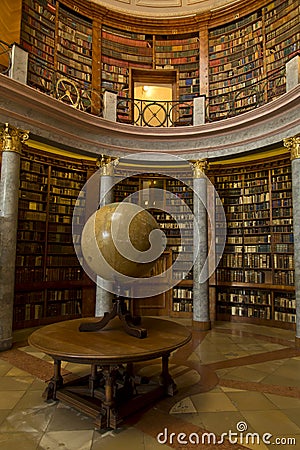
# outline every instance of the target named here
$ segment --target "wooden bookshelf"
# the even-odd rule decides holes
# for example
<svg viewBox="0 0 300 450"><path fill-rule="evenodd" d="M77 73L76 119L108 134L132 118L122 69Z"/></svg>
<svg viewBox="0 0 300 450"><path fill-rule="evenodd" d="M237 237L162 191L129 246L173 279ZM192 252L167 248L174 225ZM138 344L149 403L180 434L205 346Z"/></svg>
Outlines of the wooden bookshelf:
<svg viewBox="0 0 300 450"><path fill-rule="evenodd" d="M139 33L133 33L103 25L102 30L101 48L102 54L102 90L107 90L112 91L123 97L128 97L129 89L129 68L136 67L146 69L152 69L153 65L153 36Z"/></svg>
<svg viewBox="0 0 300 450"><path fill-rule="evenodd" d="M270 3L263 9L265 21L266 61L266 69L267 73L271 72L283 66L289 58L299 50L300 32L299 3L292 0L275 0Z"/></svg>
<svg viewBox="0 0 300 450"><path fill-rule="evenodd" d="M72 232L72 219L73 209L78 195L87 178L88 171L90 170L88 162L65 157L51 156L50 154L24 147L21 160L20 187L15 284L14 329L38 325L85 315L85 311L89 309L89 305L84 304L87 294L90 298L89 302L94 302L92 282L87 279L80 265L74 250Z"/></svg>
<svg viewBox="0 0 300 450"><path fill-rule="evenodd" d="M199 46L199 33L190 33L192 34L177 35L175 38L171 35L156 35L154 40L155 44L154 53L154 64L156 69L176 69L179 73L179 101L188 101L199 95L199 57L200 53Z"/></svg>
<svg viewBox="0 0 300 450"><path fill-rule="evenodd" d="M260 7L253 3L246 8L236 7L236 13L224 14L223 20L214 15L208 23L205 14L197 16L197 22L192 18L189 28L184 20L162 21L160 26L154 21L135 18L125 26L123 22L107 18L100 5L75 6L68 0L55 1L31 0L24 0L21 33L21 46L30 53L28 80L29 84L49 93L53 90L53 71L76 80L83 89L92 87L97 92L111 91L127 99L129 95L129 68L139 68L144 70L167 69L177 70L179 74L178 86L179 96L177 100L184 102L190 102L201 93L210 96L210 114L212 119L217 120L227 117L230 108L234 107L235 114L253 108L257 101L256 84L266 77L272 75L300 50L299 13L298 1L292 0L284 0L262 1ZM274 81L270 81L265 91L265 95L269 101L285 91L285 76L280 78L280 85L274 89ZM162 32L163 24L166 31Z"/></svg>
<svg viewBox="0 0 300 450"><path fill-rule="evenodd" d="M295 322L294 262L293 251L291 173L291 165L289 157L282 156L263 163L245 164L219 169L219 174L213 177L214 184L223 203L227 221L227 236L225 250L217 270L216 286L217 292L217 319L228 318L235 316L250 319L263 319L276 326L289 326ZM284 304L288 305L284 312Z"/></svg>
<svg viewBox="0 0 300 450"><path fill-rule="evenodd" d="M92 21L75 13L60 4L58 18L56 44L56 62L58 72L63 75L79 81L86 88L91 86L92 80L92 44L93 32Z"/></svg>
<svg viewBox="0 0 300 450"><path fill-rule="evenodd" d="M53 88L52 82L55 57L56 20L57 8L55 0L51 0L45 3L38 0L27 0L23 2L21 29L21 44L26 52L27 50L29 55L28 66L28 84L49 94Z"/></svg>
<svg viewBox="0 0 300 450"><path fill-rule="evenodd" d="M125 179L116 184L114 188L114 197L116 201L122 201L128 198L133 193L146 188L154 187L173 193L176 198L169 198L164 194L161 199L156 199L155 204L152 204L151 196L141 198L141 194L131 201L139 201L142 206L150 207L149 211L154 216L167 238L166 254L164 256L166 267L168 267L174 263L180 254L186 255L186 261L182 260L172 272L173 280L178 280L178 282L168 295L168 302L166 302L165 294L154 299L154 305L152 309L152 313L157 308L157 315L166 314L175 317L192 317L192 305L193 275L192 270L187 272L193 257L193 233L192 222L188 222L180 204L181 198L192 210L193 196L191 189L182 182L177 179L148 173L141 176L132 176ZM150 306L149 299L144 301L138 300L141 310L135 310L135 313L141 313L141 311L149 311ZM179 226L184 225L180 231L184 236L185 245L183 247ZM166 209L171 212L165 212Z"/></svg>
<svg viewBox="0 0 300 450"><path fill-rule="evenodd" d="M212 116L219 119L226 116L230 108L230 99L226 94L243 88L250 87L257 82L263 77L263 36L262 29L263 25L261 9L251 14L236 21L214 29L209 30L209 95L212 99L212 106L210 111ZM243 108L249 105L253 100L250 94L239 99L236 105L236 109Z"/></svg>

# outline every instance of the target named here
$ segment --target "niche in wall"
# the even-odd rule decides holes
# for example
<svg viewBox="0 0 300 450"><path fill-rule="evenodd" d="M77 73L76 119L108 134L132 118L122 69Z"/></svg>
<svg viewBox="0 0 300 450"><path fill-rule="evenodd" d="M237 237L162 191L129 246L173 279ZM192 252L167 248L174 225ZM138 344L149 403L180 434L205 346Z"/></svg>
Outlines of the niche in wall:
<svg viewBox="0 0 300 450"><path fill-rule="evenodd" d="M142 126L147 123L151 126L156 126L160 122L164 123L164 110L167 106L167 102L178 100L178 83L179 75L177 70L164 69L162 70L149 69L149 70L130 68L130 84L129 82L130 97L134 103L132 106L132 118L136 124L137 118L140 117L138 125ZM143 111L142 117L141 115L141 111Z"/></svg>

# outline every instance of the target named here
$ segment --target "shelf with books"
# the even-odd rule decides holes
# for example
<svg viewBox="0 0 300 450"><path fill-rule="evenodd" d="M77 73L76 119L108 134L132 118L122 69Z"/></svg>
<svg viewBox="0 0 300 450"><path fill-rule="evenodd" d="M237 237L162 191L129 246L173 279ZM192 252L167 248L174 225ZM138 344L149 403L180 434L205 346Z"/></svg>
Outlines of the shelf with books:
<svg viewBox="0 0 300 450"><path fill-rule="evenodd" d="M54 320L62 320L80 315L80 311L85 308L81 300L85 298L85 290L90 288L91 283L85 277L74 250L72 235L72 215L77 196L87 177L88 162L65 157L60 157L39 150L24 146L21 159L19 206L15 284L14 327L19 328L48 323Z"/></svg>
<svg viewBox="0 0 300 450"><path fill-rule="evenodd" d="M244 176L242 171L239 173L224 173L224 175L216 175L214 182L219 195L222 202L228 226L230 230L230 238L227 239L224 253L217 270L217 280L220 281L244 282L244 274L243 269L244 265L243 246L243 238L241 235L243 228L243 205L242 201L244 181Z"/></svg>
<svg viewBox="0 0 300 450"><path fill-rule="evenodd" d="M134 67L148 69L153 69L153 36L139 33L133 33L103 25L102 28L101 49L102 69L101 75L102 77L102 90L110 90L116 93L120 96L128 97L129 77L129 67Z"/></svg>
<svg viewBox="0 0 300 450"><path fill-rule="evenodd" d="M47 296L46 317L57 317L61 316L68 317L76 316L76 315L80 316L82 312L82 289L79 288L75 289L47 289Z"/></svg>
<svg viewBox="0 0 300 450"><path fill-rule="evenodd" d="M286 292L274 292L274 320L283 322L292 323L296 323L296 303L295 294Z"/></svg>
<svg viewBox="0 0 300 450"><path fill-rule="evenodd" d="M191 318L193 310L193 288L192 284L189 286L182 286L182 283L173 288L173 296L170 314L171 317L184 317Z"/></svg>
<svg viewBox="0 0 300 450"><path fill-rule="evenodd" d="M24 0L22 8L21 31L21 46L29 53L28 64L28 73L27 80L28 84L33 86L38 89L50 93L52 88L52 79L55 57L55 32L56 26L55 22L57 6L55 0L50 0L47 2L42 2L38 0Z"/></svg>
<svg viewBox="0 0 300 450"><path fill-rule="evenodd" d="M215 169L213 181L223 203L227 221L227 235L225 249L217 271L217 279L216 283L217 299L222 301L216 305L219 314L230 313L242 317L252 317L247 308L240 304L236 305L226 304L228 298L232 299L239 289L270 289L272 309L265 314L261 312L262 318L270 320L274 326L274 319L277 326L285 326L282 313L275 320L273 295L276 290L294 292L294 272L292 216L291 169L290 159L285 155L281 155L263 162L246 163L230 168L231 174L224 168ZM224 290L226 294L219 296Z"/></svg>
<svg viewBox="0 0 300 450"><path fill-rule="evenodd" d="M225 316L232 316L245 317L251 319L265 319L270 320L272 317L272 297L271 292L263 289L243 288L229 288L223 287L218 290L217 299L220 315Z"/></svg>
<svg viewBox="0 0 300 450"><path fill-rule="evenodd" d="M177 69L179 73L179 101L188 101L199 95L199 60L200 56L199 39L199 32L193 33L179 34L175 37L171 35L155 35L154 60L155 69Z"/></svg>
<svg viewBox="0 0 300 450"><path fill-rule="evenodd" d="M138 177L129 177L124 180L122 179L118 184L117 182L114 186L114 201L118 202L122 202L124 200L128 198L128 202L131 194L133 194L139 190L139 188L140 182ZM118 176L116 169L115 177L116 175L116 181Z"/></svg>
<svg viewBox="0 0 300 450"><path fill-rule="evenodd" d="M299 7L299 3L292 0L274 0L263 8L265 20L266 69L268 73L272 72L285 64L300 48L300 30Z"/></svg>
<svg viewBox="0 0 300 450"><path fill-rule="evenodd" d="M157 221L167 238L166 252L169 252L169 259L171 264L174 264L180 254L181 261L177 265L175 270L173 266L172 276L174 280L178 280L177 286L192 293L193 277L192 270L189 270L193 259L193 222L187 219L186 211L183 202L192 210L193 194L190 187L177 179L171 177L154 175L149 173L141 176L136 175L122 180L114 186L114 197L115 201L122 201L126 199L135 192L139 192L134 201L139 201L141 205L148 208ZM162 194L154 199L151 195L151 187L156 188L161 190ZM173 301L171 295L170 300L170 312L168 309L168 314L172 314L176 312L176 317L180 311L173 310ZM183 311L185 315L191 317L191 311ZM118 177L118 166L115 170L115 176Z"/></svg>
<svg viewBox="0 0 300 450"><path fill-rule="evenodd" d="M218 97L246 87L250 90L253 83L257 83L263 76L263 25L262 10L257 10L255 12L226 25L209 30L209 55L208 59L209 73L209 96L212 97L213 102L218 102ZM217 105L212 108L212 113L215 118L223 118L228 114L230 107L230 100L228 96L220 109ZM250 91L249 94L239 98L236 108L244 108L251 103L252 94ZM245 36L247 36L247 43L245 44Z"/></svg>
<svg viewBox="0 0 300 450"><path fill-rule="evenodd" d="M14 322L19 324L21 326L26 326L26 322L28 323L31 321L37 321L41 319L44 315L45 297L45 290L37 290L30 292L23 292L17 293L15 297L14 310Z"/></svg>
<svg viewBox="0 0 300 450"><path fill-rule="evenodd" d="M271 169L272 197L272 214L273 220L272 249L274 273L274 284L281 285L286 285L293 286L295 281L294 278L294 249L293 242L294 238L293 233L292 189L291 170L291 163L287 160L283 166Z"/></svg>
<svg viewBox="0 0 300 450"><path fill-rule="evenodd" d="M60 5L58 19L58 26L56 50L57 54L57 68L60 73L65 76L70 76L84 83L86 87L91 85L92 79L92 37L93 33L92 28L92 21L77 14Z"/></svg>

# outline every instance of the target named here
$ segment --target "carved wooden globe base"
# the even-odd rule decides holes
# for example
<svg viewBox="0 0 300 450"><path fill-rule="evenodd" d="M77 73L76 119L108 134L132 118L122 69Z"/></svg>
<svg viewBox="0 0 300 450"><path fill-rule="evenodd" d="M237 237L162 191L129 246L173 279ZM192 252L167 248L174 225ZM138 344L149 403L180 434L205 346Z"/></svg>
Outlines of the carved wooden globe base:
<svg viewBox="0 0 300 450"><path fill-rule="evenodd" d="M147 329L138 326L141 322L141 316L132 316L128 310L126 306L125 301L123 297L117 297L114 301L112 311L104 313L104 317L97 322L84 322L80 324L79 330L83 332L83 331L88 332L98 331L102 329L114 318L118 316L121 321L124 328L127 333L138 338L143 338L147 337Z"/></svg>

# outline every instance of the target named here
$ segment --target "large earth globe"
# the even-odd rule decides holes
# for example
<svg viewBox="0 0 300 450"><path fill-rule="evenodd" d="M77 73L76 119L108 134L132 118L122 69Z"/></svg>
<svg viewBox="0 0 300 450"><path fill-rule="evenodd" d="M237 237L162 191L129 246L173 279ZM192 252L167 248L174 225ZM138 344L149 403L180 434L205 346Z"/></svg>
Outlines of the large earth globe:
<svg viewBox="0 0 300 450"><path fill-rule="evenodd" d="M112 203L102 207L89 217L83 229L81 239L81 247L83 256L87 264L94 273L107 281L127 283L134 278L147 277L151 269L165 248L165 235L154 218L149 212L138 205L126 202L120 203Z"/></svg>

